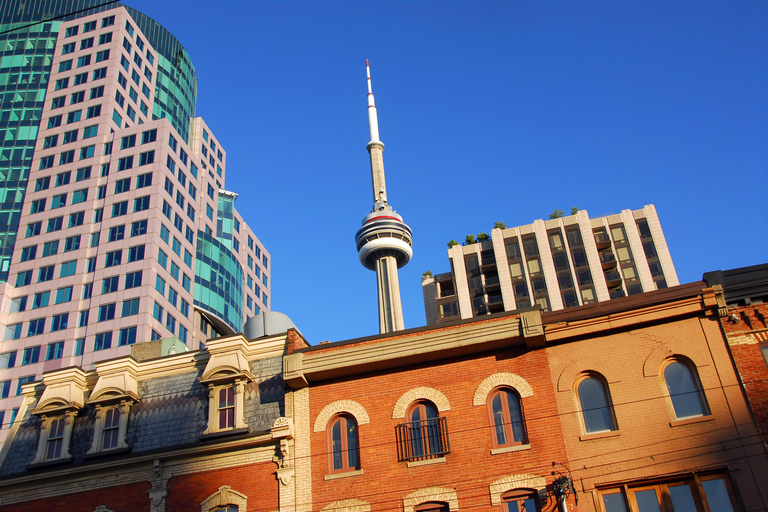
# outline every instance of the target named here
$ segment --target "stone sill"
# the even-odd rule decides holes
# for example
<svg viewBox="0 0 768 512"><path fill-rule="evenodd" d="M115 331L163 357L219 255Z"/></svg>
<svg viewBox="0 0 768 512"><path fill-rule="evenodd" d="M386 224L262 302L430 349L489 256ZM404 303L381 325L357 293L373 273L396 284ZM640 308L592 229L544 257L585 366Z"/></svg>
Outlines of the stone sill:
<svg viewBox="0 0 768 512"><path fill-rule="evenodd" d="M324 476L324 480L326 481L345 478L357 476L365 474L363 469L358 470L349 471L341 473L336 473L328 474Z"/></svg>
<svg viewBox="0 0 768 512"><path fill-rule="evenodd" d="M700 416L671 421L670 423L670 427L674 427L687 425L705 422L714 421L714 417L711 415L704 415Z"/></svg>
<svg viewBox="0 0 768 512"><path fill-rule="evenodd" d="M72 456L65 456L56 459L35 463L30 464L26 466L26 470L33 470L45 468L55 466L67 464L72 462Z"/></svg>
<svg viewBox="0 0 768 512"><path fill-rule="evenodd" d="M96 458L109 456L110 455L126 453L131 452L130 447L125 447L121 448L114 448L86 454L84 457L84 460L96 459Z"/></svg>
<svg viewBox="0 0 768 512"><path fill-rule="evenodd" d="M424 460L408 462L407 465L408 468L417 467L426 465L437 464L446 462L446 457L438 457Z"/></svg>
<svg viewBox="0 0 768 512"><path fill-rule="evenodd" d="M251 431L249 426L244 428L232 429L205 433L200 436L201 441L220 438L223 437L234 436L240 434L249 434Z"/></svg>
<svg viewBox="0 0 768 512"><path fill-rule="evenodd" d="M579 438L580 441L587 441L615 437L620 436L620 432L617 430L610 430L612 431L607 431L580 435Z"/></svg>
<svg viewBox="0 0 768 512"><path fill-rule="evenodd" d="M521 445L517 445L505 447L495 448L491 450L491 455L495 455L503 453L515 452L519 451L528 450L532 449L530 444L523 444Z"/></svg>

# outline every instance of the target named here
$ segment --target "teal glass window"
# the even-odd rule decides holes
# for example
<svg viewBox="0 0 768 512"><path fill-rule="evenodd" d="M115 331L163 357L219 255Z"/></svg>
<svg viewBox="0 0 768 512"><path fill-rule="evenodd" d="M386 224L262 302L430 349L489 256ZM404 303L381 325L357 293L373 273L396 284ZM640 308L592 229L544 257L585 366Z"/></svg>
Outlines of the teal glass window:
<svg viewBox="0 0 768 512"><path fill-rule="evenodd" d="M134 298L123 301L122 306L122 317L133 316L138 314L140 302L140 298Z"/></svg>
<svg viewBox="0 0 768 512"><path fill-rule="evenodd" d="M94 346L94 351L105 350L111 348L112 340L112 332L104 332L102 333L97 333L95 337Z"/></svg>

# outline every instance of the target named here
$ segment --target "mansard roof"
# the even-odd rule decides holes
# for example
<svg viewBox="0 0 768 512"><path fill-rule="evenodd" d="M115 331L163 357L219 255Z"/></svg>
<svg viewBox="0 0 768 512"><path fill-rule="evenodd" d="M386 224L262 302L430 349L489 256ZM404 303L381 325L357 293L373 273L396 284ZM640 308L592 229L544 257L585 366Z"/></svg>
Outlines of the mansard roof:
<svg viewBox="0 0 768 512"><path fill-rule="evenodd" d="M276 438L292 434L286 430L282 360L288 335L284 334L250 341L240 334L209 341L207 349L145 360L127 356L97 363L93 369L67 368L44 374L41 382L25 385L25 400L0 454L0 480L16 477L24 478L51 472L84 469L107 462L124 463L161 454L192 453L218 443L274 443ZM245 377L243 415L251 431L215 439L200 438L208 422L209 393L206 379L219 379L225 376ZM65 462L32 470L27 468L34 458L37 450L43 416L57 416L72 411L76 412L69 450L72 457ZM126 435L128 450L99 453L97 457L88 453L93 445L97 411L97 407L109 407L121 404L130 406Z"/></svg>

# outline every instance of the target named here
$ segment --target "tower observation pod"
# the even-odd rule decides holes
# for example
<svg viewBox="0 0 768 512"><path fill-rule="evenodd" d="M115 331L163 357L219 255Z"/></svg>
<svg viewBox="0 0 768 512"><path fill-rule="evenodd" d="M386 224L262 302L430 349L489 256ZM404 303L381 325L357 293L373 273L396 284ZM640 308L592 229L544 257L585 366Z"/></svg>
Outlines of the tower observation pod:
<svg viewBox="0 0 768 512"><path fill-rule="evenodd" d="M387 333L405 329L404 325L397 270L410 261L412 254L412 233L410 228L388 203L386 189L383 160L384 145L379 139L377 115L372 90L369 65L366 60L368 91L368 112L370 136L371 140L366 146L370 156L373 190L373 211L364 217L361 228L356 233L356 243L360 262L367 268L376 272L377 279L380 333Z"/></svg>

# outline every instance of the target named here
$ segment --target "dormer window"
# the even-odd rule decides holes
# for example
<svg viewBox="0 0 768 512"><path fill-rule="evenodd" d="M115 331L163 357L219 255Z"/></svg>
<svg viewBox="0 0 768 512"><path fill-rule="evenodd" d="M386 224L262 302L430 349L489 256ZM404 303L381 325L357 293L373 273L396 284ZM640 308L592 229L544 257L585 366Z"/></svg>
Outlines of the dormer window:
<svg viewBox="0 0 768 512"><path fill-rule="evenodd" d="M74 419L76 412L71 412L57 417L53 417L41 416L42 422L37 454L32 464L37 464L69 460L71 456L69 452L69 447Z"/></svg>
<svg viewBox="0 0 768 512"><path fill-rule="evenodd" d="M132 405L141 399L138 394L136 376L137 368L135 360L116 360L97 363L96 368L99 378L87 403L95 408L94 434L92 444L87 454L89 456L126 451L130 448L127 442L127 429Z"/></svg>
<svg viewBox="0 0 768 512"><path fill-rule="evenodd" d="M218 429L222 430L234 428L235 424L235 389L231 386L227 386L218 390L218 405L217 409L218 413Z"/></svg>
<svg viewBox="0 0 768 512"><path fill-rule="evenodd" d="M91 455L113 451L127 450L128 446L126 438L128 420L130 413L130 407L133 401L123 400L119 404L111 405L107 402L95 405L96 411L96 420L94 424L94 431L93 444L87 454Z"/></svg>
<svg viewBox="0 0 768 512"><path fill-rule="evenodd" d="M210 357L199 381L208 388L209 393L208 410L208 426L202 434L206 436L248 432L249 428L245 420L244 412L246 385L255 379L250 370L246 353L247 341L242 335L208 341L208 350Z"/></svg>
<svg viewBox="0 0 768 512"><path fill-rule="evenodd" d="M118 439L120 418L121 414L119 408L109 408L105 415L102 432L102 447L104 450L116 448L118 445Z"/></svg>
<svg viewBox="0 0 768 512"><path fill-rule="evenodd" d="M61 457L64 438L65 420L64 418L59 418L52 421L48 429L48 434L46 460L56 459Z"/></svg>
<svg viewBox="0 0 768 512"><path fill-rule="evenodd" d="M225 383L218 385L208 382L209 394L209 404L208 425L203 435L227 432L239 432L249 430L244 418L244 380L236 379L231 383Z"/></svg>
<svg viewBox="0 0 768 512"><path fill-rule="evenodd" d="M68 368L63 370L48 373L43 378L43 390L37 403L31 413L39 417L41 423L37 449L32 465L67 461L71 459L69 448L75 418L84 405L84 394L86 385L85 372L79 368Z"/></svg>

